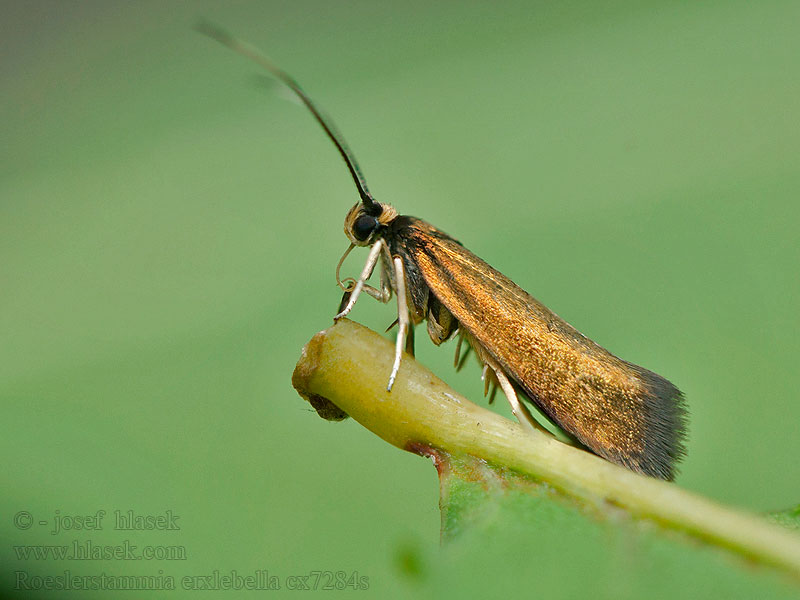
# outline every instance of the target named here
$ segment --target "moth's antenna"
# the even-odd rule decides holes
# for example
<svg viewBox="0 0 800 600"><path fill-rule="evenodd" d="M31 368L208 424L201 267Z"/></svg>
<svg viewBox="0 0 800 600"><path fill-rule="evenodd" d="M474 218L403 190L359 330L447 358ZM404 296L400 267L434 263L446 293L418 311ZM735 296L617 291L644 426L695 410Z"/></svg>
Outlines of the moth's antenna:
<svg viewBox="0 0 800 600"><path fill-rule="evenodd" d="M338 149L347 166L356 185L363 204L369 209L378 209L377 203L369 191L364 177L352 152L330 118L321 111L293 78L277 66L254 47L238 39L215 25L202 21L195 26L196 30L214 39L238 53L252 60L269 71L292 90L311 112Z"/></svg>

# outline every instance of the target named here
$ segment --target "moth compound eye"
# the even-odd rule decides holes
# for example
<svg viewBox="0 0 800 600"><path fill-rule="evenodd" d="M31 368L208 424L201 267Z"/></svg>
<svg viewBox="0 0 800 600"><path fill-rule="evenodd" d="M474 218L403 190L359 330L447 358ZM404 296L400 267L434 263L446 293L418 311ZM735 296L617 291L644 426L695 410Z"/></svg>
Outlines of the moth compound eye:
<svg viewBox="0 0 800 600"><path fill-rule="evenodd" d="M377 228L378 222L375 217L368 215L361 215L356 220L353 226L353 236L359 241L365 241L376 228Z"/></svg>

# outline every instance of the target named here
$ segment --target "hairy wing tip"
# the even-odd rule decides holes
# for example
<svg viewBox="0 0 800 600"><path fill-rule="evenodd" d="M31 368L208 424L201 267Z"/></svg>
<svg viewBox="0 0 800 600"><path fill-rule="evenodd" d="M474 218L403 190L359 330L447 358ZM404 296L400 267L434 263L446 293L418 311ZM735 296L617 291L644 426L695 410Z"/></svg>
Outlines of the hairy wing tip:
<svg viewBox="0 0 800 600"><path fill-rule="evenodd" d="M688 422L688 415L684 397L680 390L666 379L652 372L642 370L641 374L649 393L644 397L644 451L639 462L639 470L646 474L669 481L673 480L677 472L677 464L686 454L685 442Z"/></svg>

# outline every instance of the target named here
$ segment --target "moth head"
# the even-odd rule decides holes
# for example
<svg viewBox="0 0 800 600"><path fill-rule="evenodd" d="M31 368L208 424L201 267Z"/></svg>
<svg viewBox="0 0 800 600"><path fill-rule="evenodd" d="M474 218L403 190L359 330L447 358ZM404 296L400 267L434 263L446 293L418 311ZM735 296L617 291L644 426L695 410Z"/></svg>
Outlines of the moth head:
<svg viewBox="0 0 800 600"><path fill-rule="evenodd" d="M397 215L396 209L390 205L373 201L370 205L359 202L347 213L344 224L344 233L355 246L367 246L374 242L381 229L390 223Z"/></svg>

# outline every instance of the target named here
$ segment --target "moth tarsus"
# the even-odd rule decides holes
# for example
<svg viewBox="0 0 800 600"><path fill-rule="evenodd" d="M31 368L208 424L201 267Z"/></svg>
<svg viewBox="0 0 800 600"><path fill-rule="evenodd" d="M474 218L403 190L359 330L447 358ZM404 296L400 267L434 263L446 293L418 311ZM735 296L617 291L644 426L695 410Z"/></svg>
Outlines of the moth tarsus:
<svg viewBox="0 0 800 600"><path fill-rule="evenodd" d="M471 348L483 366L486 385L496 381L504 393L522 426L541 428L518 397L520 392L583 447L609 460L646 475L669 480L674 477L676 463L684 454L686 413L681 392L665 378L619 358L587 338L453 238L423 220L398 214L392 206L373 199L357 162L341 134L292 77L252 47L213 26L201 25L197 29L264 67L296 93L338 149L356 186L360 199L345 216L344 231L351 243L336 267L336 280L344 293L334 320L347 316L363 291L385 304L395 295L398 308L398 330L394 363L386 386L389 392L401 373L402 352L413 348L412 326L426 320L429 337L436 346L459 334L455 365L459 370ZM355 246L371 248L359 279L338 277L342 262ZM371 287L367 281L379 264L381 279L380 288ZM467 352L459 353L464 339L468 344Z"/></svg>

